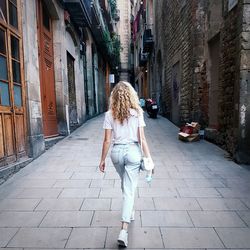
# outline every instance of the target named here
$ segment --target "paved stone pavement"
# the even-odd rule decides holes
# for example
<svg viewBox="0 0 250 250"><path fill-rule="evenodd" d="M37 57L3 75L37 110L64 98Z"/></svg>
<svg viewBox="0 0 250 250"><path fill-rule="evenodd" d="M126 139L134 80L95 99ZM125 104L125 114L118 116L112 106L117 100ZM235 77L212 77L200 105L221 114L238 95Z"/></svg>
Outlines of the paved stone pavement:
<svg viewBox="0 0 250 250"><path fill-rule="evenodd" d="M151 185L146 184L144 172L141 174L136 197L136 221L130 225L129 234L129 248L140 249L220 249L224 248L237 249L250 249L250 171L225 158L225 152L216 146L205 141L186 143L177 140L177 128L165 118L161 118L154 120L146 118L147 127L146 133L156 167L156 172ZM98 168L103 135L102 124L104 116L100 116L89 121L70 136L60 142L11 178L0 187L0 248L25 249L37 249L41 248L60 249L81 249L86 248L105 249L112 249L117 248L116 241L120 228L120 216L121 200L120 181L108 158L106 174L99 173Z"/></svg>

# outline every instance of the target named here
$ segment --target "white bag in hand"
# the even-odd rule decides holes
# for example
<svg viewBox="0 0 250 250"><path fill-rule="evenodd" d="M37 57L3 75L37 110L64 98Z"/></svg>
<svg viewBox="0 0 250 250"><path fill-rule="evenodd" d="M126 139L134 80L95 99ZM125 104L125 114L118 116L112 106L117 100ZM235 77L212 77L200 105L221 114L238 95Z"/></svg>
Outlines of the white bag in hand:
<svg viewBox="0 0 250 250"><path fill-rule="evenodd" d="M152 158L147 157L143 157L141 163L140 169L144 171L144 170L149 171L153 170L154 168L154 164L152 160Z"/></svg>

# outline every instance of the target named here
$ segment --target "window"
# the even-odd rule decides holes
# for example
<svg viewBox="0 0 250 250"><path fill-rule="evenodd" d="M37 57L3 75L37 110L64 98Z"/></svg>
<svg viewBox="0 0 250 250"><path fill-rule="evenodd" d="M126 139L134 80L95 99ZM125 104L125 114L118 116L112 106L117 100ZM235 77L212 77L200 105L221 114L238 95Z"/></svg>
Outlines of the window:
<svg viewBox="0 0 250 250"><path fill-rule="evenodd" d="M19 41L15 36L11 35L11 49L12 65L12 69L14 88L14 102L15 106L22 106L22 102L21 79L20 66L19 47Z"/></svg>
<svg viewBox="0 0 250 250"><path fill-rule="evenodd" d="M22 97L21 90L21 86L15 85L14 86L14 102L15 106L19 106L18 107L22 106Z"/></svg>
<svg viewBox="0 0 250 250"><path fill-rule="evenodd" d="M6 20L7 19L6 10L6 0L0 0L0 18Z"/></svg>
<svg viewBox="0 0 250 250"><path fill-rule="evenodd" d="M10 106L9 90L9 86L8 83L7 83L0 81L0 105L5 106Z"/></svg>
<svg viewBox="0 0 250 250"><path fill-rule="evenodd" d="M7 81L8 79L7 61L6 54L6 42L5 35L6 35L4 30L0 29L0 42L1 40L0 47L0 80L4 80Z"/></svg>
<svg viewBox="0 0 250 250"><path fill-rule="evenodd" d="M18 21L17 8L16 1L11 0L10 2L9 0L9 24L18 29Z"/></svg>
<svg viewBox="0 0 250 250"><path fill-rule="evenodd" d="M5 26L2 28L0 28L0 106L13 106L13 104L18 107L22 106L22 89L21 72L20 49L20 43L18 27L18 0L0 0L0 19L4 19L6 22L1 26ZM12 95L14 103L12 103L11 98ZM16 28L16 30L12 28Z"/></svg>
<svg viewBox="0 0 250 250"><path fill-rule="evenodd" d="M7 61L6 50L6 33L4 30L0 29L0 105L5 106L10 106L9 90L8 75Z"/></svg>
<svg viewBox="0 0 250 250"><path fill-rule="evenodd" d="M47 9L45 5L43 3L43 24L45 28L49 31L50 31L50 17Z"/></svg>
<svg viewBox="0 0 250 250"><path fill-rule="evenodd" d="M0 52L1 54L5 54L6 52L5 38L5 34L4 30L1 30L0 28Z"/></svg>
<svg viewBox="0 0 250 250"><path fill-rule="evenodd" d="M8 80L8 79L7 72L8 74L7 67L7 60L5 56L0 55L0 79L3 80Z"/></svg>
<svg viewBox="0 0 250 250"><path fill-rule="evenodd" d="M20 75L20 63L19 63L14 60L12 60L12 67L13 77L13 81L17 83L20 83L21 80Z"/></svg>
<svg viewBox="0 0 250 250"><path fill-rule="evenodd" d="M228 0L228 11L230 11L238 4L238 0Z"/></svg>
<svg viewBox="0 0 250 250"><path fill-rule="evenodd" d="M19 60L19 41L16 37L12 36L11 37L11 48L12 58L13 58L17 60Z"/></svg>

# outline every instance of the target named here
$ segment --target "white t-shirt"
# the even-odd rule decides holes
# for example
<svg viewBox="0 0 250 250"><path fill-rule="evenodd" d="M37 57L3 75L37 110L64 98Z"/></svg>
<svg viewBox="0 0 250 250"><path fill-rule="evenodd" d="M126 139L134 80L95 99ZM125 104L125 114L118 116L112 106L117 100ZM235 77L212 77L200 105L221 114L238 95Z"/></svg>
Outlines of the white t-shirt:
<svg viewBox="0 0 250 250"><path fill-rule="evenodd" d="M105 119L103 124L103 128L106 129L112 129L113 131L113 143L115 143L119 144L119 143L123 144L135 142L138 142L138 138L137 134L138 130L138 127L142 127L146 126L143 115L139 115L136 110L132 109L130 109L130 114L131 116L121 124L119 121L115 121L112 116L112 112L110 110L105 113Z"/></svg>

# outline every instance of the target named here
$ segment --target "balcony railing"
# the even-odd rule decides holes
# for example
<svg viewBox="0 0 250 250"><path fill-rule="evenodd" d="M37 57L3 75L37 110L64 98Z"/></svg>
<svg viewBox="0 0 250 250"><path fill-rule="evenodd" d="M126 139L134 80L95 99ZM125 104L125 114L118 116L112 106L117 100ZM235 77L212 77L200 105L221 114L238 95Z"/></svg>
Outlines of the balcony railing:
<svg viewBox="0 0 250 250"><path fill-rule="evenodd" d="M120 10L118 9L116 9L113 15L114 20L117 22L120 20Z"/></svg>
<svg viewBox="0 0 250 250"><path fill-rule="evenodd" d="M151 30L152 29L146 29L144 30L143 39L143 52L146 53L150 53L152 51L154 43L153 36Z"/></svg>
<svg viewBox="0 0 250 250"><path fill-rule="evenodd" d="M93 12L92 18L93 24L97 25L98 29L103 30L101 31L105 30L105 26L106 26L104 21L103 14L101 8L101 7L98 0L93 0L91 5L92 9L92 14Z"/></svg>
<svg viewBox="0 0 250 250"><path fill-rule="evenodd" d="M131 53L134 53L134 43L132 42L130 42L130 49Z"/></svg>
<svg viewBox="0 0 250 250"><path fill-rule="evenodd" d="M134 20L134 15L132 13L130 16L130 23L133 24Z"/></svg>
<svg viewBox="0 0 250 250"><path fill-rule="evenodd" d="M91 25L91 1L87 0L62 0L66 8L70 15L70 19L77 25L80 27L85 26L90 27Z"/></svg>
<svg viewBox="0 0 250 250"><path fill-rule="evenodd" d="M140 51L142 50L140 50L139 55L139 66L142 67L146 65L147 63L148 57L148 53L144 53Z"/></svg>

